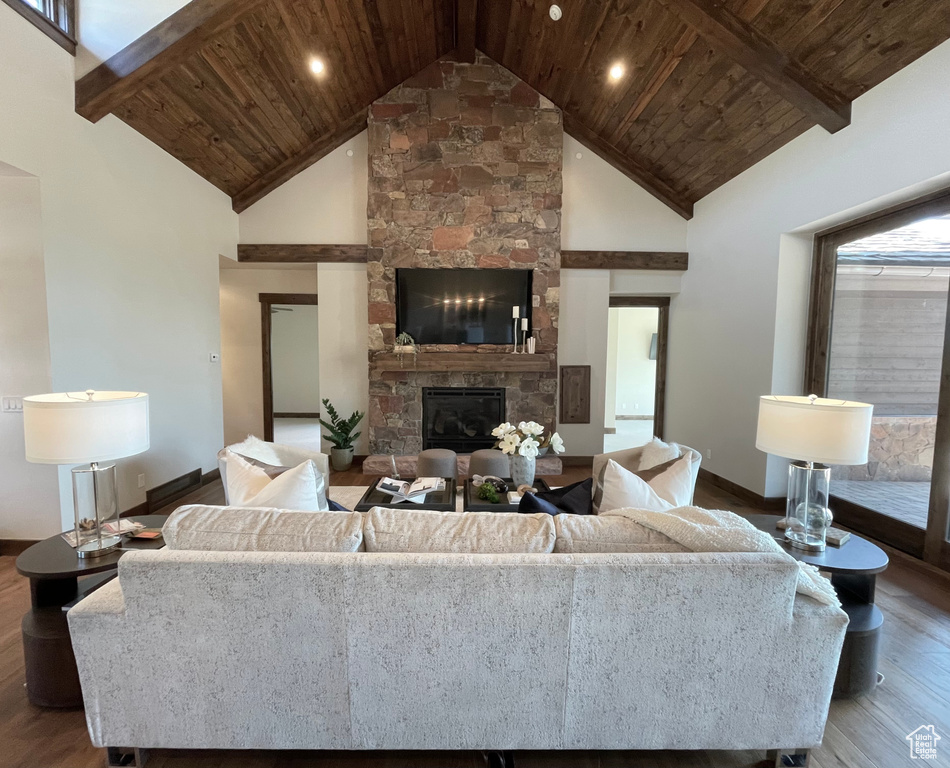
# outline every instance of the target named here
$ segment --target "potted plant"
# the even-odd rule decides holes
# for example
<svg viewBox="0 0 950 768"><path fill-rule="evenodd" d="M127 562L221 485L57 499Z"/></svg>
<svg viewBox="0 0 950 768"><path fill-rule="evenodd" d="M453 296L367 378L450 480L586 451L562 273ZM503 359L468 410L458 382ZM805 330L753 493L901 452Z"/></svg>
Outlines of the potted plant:
<svg viewBox="0 0 950 768"><path fill-rule="evenodd" d="M399 355L406 354L415 354L417 350L415 341L411 335L405 332L401 332L395 339L394 352Z"/></svg>
<svg viewBox="0 0 950 768"><path fill-rule="evenodd" d="M501 424L492 431L492 435L499 439L495 446L509 456L511 476L515 485L532 485L534 481L536 459L540 452L542 442L556 453L564 453L564 446L559 434L555 432L545 439L541 437L544 431L544 427L534 421L528 422L521 421L517 427L507 422Z"/></svg>
<svg viewBox="0 0 950 768"><path fill-rule="evenodd" d="M355 410L348 419L342 418L328 399L324 398L322 402L331 421L319 420L322 426L329 430L329 434L324 434L325 438L335 446L331 450L331 463L334 470L339 471L345 471L352 466L354 451L353 442L360 436L360 432L353 433L353 429L363 418L365 414Z"/></svg>

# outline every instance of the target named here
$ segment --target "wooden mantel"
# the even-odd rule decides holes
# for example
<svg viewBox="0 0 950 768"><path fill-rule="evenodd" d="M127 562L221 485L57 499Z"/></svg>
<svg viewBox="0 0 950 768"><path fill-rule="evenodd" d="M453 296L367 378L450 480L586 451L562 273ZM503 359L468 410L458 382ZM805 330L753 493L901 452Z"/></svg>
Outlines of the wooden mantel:
<svg viewBox="0 0 950 768"><path fill-rule="evenodd" d="M376 353L373 357L371 368L376 371L464 372L550 372L555 370L556 360L554 354L520 354L493 352L423 352L414 354Z"/></svg>

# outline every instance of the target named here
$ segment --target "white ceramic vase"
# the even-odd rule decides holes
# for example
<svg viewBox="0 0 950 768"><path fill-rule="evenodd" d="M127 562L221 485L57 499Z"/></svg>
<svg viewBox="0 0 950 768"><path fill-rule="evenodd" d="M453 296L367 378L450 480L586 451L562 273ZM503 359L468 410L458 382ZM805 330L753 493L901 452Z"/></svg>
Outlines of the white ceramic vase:
<svg viewBox="0 0 950 768"><path fill-rule="evenodd" d="M526 457L518 454L510 455L510 468L511 478L515 487L523 485L533 486L535 477L536 465L536 461L535 457Z"/></svg>

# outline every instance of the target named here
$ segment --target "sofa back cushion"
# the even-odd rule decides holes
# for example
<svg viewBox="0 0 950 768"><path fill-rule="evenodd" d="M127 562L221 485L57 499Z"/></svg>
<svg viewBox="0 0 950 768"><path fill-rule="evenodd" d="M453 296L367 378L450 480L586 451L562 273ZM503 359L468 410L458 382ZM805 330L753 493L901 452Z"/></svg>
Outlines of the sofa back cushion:
<svg viewBox="0 0 950 768"><path fill-rule="evenodd" d="M668 537L622 516L582 516L561 514L554 518L556 532L555 553L609 553L686 552L686 549Z"/></svg>
<svg viewBox="0 0 950 768"><path fill-rule="evenodd" d="M163 528L166 547L175 550L301 552L354 552L362 550L362 514L355 512L326 512L292 511L270 508L250 508L190 505L179 508L169 517Z"/></svg>
<svg viewBox="0 0 950 768"><path fill-rule="evenodd" d="M455 553L488 554L516 553L537 554L551 553L554 549L555 533L553 518L546 514L436 512L420 510L394 510L375 506L366 514L363 525L366 552L413 553Z"/></svg>

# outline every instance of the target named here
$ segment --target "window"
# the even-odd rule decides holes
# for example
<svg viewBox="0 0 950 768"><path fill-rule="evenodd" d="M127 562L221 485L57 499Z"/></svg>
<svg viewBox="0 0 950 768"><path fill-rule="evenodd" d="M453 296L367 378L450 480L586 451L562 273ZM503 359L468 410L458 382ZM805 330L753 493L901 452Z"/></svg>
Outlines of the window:
<svg viewBox="0 0 950 768"><path fill-rule="evenodd" d="M874 404L868 464L854 467L832 466L832 509L839 522L941 566L950 568L950 543L947 538L950 513L950 440L937 438L938 424L950 405L950 388L940 385L950 368L950 345L945 337L950 286L950 196L945 192L827 231L817 236L805 387L810 392L829 397L861 401Z"/></svg>
<svg viewBox="0 0 950 768"><path fill-rule="evenodd" d="M74 55L76 51L75 26L75 0L1 0L13 9L69 52Z"/></svg>

